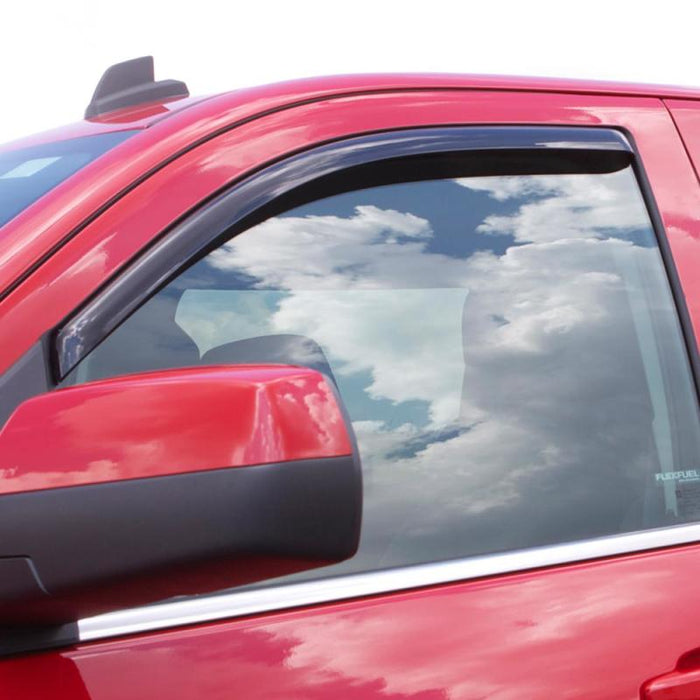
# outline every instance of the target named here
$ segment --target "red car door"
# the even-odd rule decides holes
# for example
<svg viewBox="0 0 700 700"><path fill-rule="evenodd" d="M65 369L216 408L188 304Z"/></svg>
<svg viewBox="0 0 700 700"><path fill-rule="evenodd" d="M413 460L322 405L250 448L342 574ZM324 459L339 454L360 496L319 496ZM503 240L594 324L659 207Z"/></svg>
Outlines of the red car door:
<svg viewBox="0 0 700 700"><path fill-rule="evenodd" d="M201 144L148 178L67 242L1 302L0 333L16 340L1 356L8 367L48 330L60 387L167 367L261 363L301 364L320 371L334 383L353 423L365 478L362 542L353 560L314 573L84 620L75 646L0 660L0 683L8 697L188 698L246 696L256 698L582 698L695 697L700 611L696 592L700 439L694 369L700 306L692 284L700 254L697 180L672 120L659 98L496 91L425 91L354 95L314 102L260 117Z"/></svg>

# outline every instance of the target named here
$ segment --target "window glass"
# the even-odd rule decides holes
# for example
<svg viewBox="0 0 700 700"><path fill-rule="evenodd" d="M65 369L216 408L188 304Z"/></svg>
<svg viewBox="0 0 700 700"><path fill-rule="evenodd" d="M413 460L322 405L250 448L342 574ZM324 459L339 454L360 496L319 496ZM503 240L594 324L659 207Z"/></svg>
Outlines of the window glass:
<svg viewBox="0 0 700 700"><path fill-rule="evenodd" d="M657 243L631 167L608 173L492 176L437 179L359 189L304 204L246 230L194 264L138 310L75 369L68 381L83 381L126 372L194 364L283 361L321 368L337 383L356 432L364 473L364 518L360 552L350 561L312 576L377 569L584 539L700 519L700 481L698 412L684 344ZM261 355L261 336L276 352Z"/></svg>
<svg viewBox="0 0 700 700"><path fill-rule="evenodd" d="M55 142L14 150L0 151L0 227L16 216L24 209L69 177L107 151L123 141L135 132L131 130L101 134Z"/></svg>

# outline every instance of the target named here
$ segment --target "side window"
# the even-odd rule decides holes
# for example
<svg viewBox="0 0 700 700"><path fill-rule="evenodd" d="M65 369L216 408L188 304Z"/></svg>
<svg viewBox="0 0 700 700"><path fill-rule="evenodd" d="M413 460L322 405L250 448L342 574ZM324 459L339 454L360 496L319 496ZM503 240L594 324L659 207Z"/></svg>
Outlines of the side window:
<svg viewBox="0 0 700 700"><path fill-rule="evenodd" d="M697 403L683 339L656 239L631 165L608 172L471 175L438 177L360 187L309 200L250 227L194 263L149 300L76 367L67 381L78 382L147 369L189 365L281 362L316 367L335 381L353 422L363 465L365 490L362 544L355 558L324 573L365 571L571 541L700 520L700 476Z"/></svg>

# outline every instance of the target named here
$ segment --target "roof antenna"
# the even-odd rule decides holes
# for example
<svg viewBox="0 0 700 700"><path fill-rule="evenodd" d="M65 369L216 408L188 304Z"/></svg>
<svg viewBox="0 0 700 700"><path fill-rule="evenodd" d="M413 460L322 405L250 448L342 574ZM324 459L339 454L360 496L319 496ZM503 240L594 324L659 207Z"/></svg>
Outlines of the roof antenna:
<svg viewBox="0 0 700 700"><path fill-rule="evenodd" d="M85 119L94 118L121 108L178 97L186 97L190 95L185 82L174 80L154 81L154 56L144 56L113 65L106 70L99 82L85 113Z"/></svg>

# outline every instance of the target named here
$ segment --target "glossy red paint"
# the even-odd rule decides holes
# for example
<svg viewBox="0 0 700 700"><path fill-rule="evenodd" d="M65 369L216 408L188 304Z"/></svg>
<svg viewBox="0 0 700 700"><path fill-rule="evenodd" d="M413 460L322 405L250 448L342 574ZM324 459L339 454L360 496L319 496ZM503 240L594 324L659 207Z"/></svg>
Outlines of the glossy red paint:
<svg viewBox="0 0 700 700"><path fill-rule="evenodd" d="M175 474L204 470L349 455L352 449L345 422L333 393L321 373L305 368L277 366L240 366L169 370L99 381L40 395L21 404L0 432L0 453L3 457L0 494ZM41 426L42 439L37 441L37 426Z"/></svg>
<svg viewBox="0 0 700 700"><path fill-rule="evenodd" d="M123 198L52 256L35 274L0 303L4 332L15 342L0 345L0 372L9 367L36 339L59 322L154 237L212 193L237 180L261 165L320 142L355 134L401 127L454 124L516 123L611 126L628 130L640 153L662 216L690 308L696 333L700 328L700 288L695 271L700 265L700 221L688 213L700 210L700 195L696 178L672 119L661 101L654 99L584 95L493 92L419 91L354 96L316 102L266 115L205 142L163 168ZM202 103L164 121L165 126L209 103Z"/></svg>
<svg viewBox="0 0 700 700"><path fill-rule="evenodd" d="M700 696L700 670L696 669L688 671L677 670L653 680L645 684L642 695L642 700L697 700Z"/></svg>
<svg viewBox="0 0 700 700"><path fill-rule="evenodd" d="M54 700L151 700L156 697L177 700L281 699L328 700L550 700L639 700L643 681L673 671L680 655L700 642L700 608L697 604L697 583L700 567L696 546L568 566L317 607L117 639L0 663L0 685L9 697L37 700L50 696Z"/></svg>
<svg viewBox="0 0 700 700"><path fill-rule="evenodd" d="M690 158L700 178L700 101L690 100L681 100L671 99L664 101L678 127L683 140L685 144Z"/></svg>

